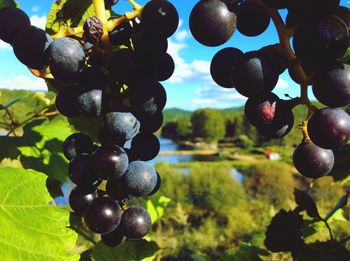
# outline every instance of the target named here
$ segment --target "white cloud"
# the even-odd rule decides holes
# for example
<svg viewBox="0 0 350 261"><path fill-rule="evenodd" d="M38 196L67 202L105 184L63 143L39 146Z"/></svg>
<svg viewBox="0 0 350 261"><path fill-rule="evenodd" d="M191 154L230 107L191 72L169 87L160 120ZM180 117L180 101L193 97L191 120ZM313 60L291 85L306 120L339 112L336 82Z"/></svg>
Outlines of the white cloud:
<svg viewBox="0 0 350 261"><path fill-rule="evenodd" d="M288 88L289 84L286 80L279 78L277 84L276 83L276 88L284 89Z"/></svg>
<svg viewBox="0 0 350 261"><path fill-rule="evenodd" d="M11 45L1 40L0 41L0 50L11 50Z"/></svg>
<svg viewBox="0 0 350 261"><path fill-rule="evenodd" d="M46 16L44 15L42 16L34 15L30 17L31 24L35 26L44 30L45 29L46 21Z"/></svg>
<svg viewBox="0 0 350 261"><path fill-rule="evenodd" d="M4 89L15 90L15 89L20 90L45 91L47 91L47 87L45 82L43 79L39 78L33 78L23 75L19 75L12 78L0 78L0 88Z"/></svg>

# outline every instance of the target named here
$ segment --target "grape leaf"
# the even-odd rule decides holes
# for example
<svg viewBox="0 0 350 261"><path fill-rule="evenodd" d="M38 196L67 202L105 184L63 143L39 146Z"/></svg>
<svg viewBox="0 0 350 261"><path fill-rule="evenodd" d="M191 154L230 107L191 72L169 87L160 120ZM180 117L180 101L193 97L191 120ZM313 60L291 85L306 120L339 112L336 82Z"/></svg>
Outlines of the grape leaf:
<svg viewBox="0 0 350 261"><path fill-rule="evenodd" d="M142 260L146 258L154 255L159 249L158 245L153 241L148 241L143 239L141 240L127 240L120 246L112 248L105 245L100 241L96 245L93 249L91 254L92 260L99 261L131 261Z"/></svg>
<svg viewBox="0 0 350 261"><path fill-rule="evenodd" d="M318 242L310 244L305 245L305 247L299 252L297 257L296 260L317 260L321 261L334 260L350 260L350 252L342 245L339 242L335 241L329 241L325 242Z"/></svg>
<svg viewBox="0 0 350 261"><path fill-rule="evenodd" d="M75 27L82 26L87 18L95 16L94 8L92 4L92 0L61 0L57 5L56 1L52 4L51 9L47 17L46 32L51 35L57 33L60 29L60 24L65 30L71 27ZM106 10L106 14L107 18L110 17L110 11ZM60 19L57 18L58 11L60 14Z"/></svg>
<svg viewBox="0 0 350 261"><path fill-rule="evenodd" d="M67 121L64 117L58 116L51 120L45 119L36 120L28 124L24 128L24 133L22 137L14 137L0 136L0 144L2 144L2 148L0 151L0 160L7 158L20 160L24 168L37 170L46 174L50 177L63 183L67 178L67 166L68 162L63 155L62 148L63 142L72 132Z"/></svg>
<svg viewBox="0 0 350 261"><path fill-rule="evenodd" d="M157 220L163 216L165 209L170 202L171 200L168 198L163 196L159 196L161 197L155 199L147 200L146 204L146 208L149 213L151 217L152 223L156 222L156 220Z"/></svg>
<svg viewBox="0 0 350 261"><path fill-rule="evenodd" d="M346 195L339 199L339 200L336 206L329 212L325 218L325 220L327 220L333 216L338 210L346 206L347 204L349 195L348 194Z"/></svg>
<svg viewBox="0 0 350 261"><path fill-rule="evenodd" d="M11 0L0 0L0 9L6 7L10 6L11 7L15 7L17 6L15 1Z"/></svg>
<svg viewBox="0 0 350 261"><path fill-rule="evenodd" d="M224 255L220 257L219 261L246 261L255 260L255 261L264 260L259 256L269 256L269 252L256 246L244 242L240 242L240 245L238 250L231 254Z"/></svg>
<svg viewBox="0 0 350 261"><path fill-rule="evenodd" d="M53 201L47 191L45 185L47 177L42 173L37 172L33 170L28 170L17 168L0 168L0 223L3 228L1 233L0 246L0 255L2 260L78 260L80 256L72 251L76 243L77 235L74 231L67 228L69 224L69 212L61 208L48 204Z"/></svg>
<svg viewBox="0 0 350 261"><path fill-rule="evenodd" d="M310 195L303 191L298 189L294 189L294 192L295 200L300 210L306 210L307 214L311 217L319 219L321 219L320 214L319 216L318 210L316 204Z"/></svg>

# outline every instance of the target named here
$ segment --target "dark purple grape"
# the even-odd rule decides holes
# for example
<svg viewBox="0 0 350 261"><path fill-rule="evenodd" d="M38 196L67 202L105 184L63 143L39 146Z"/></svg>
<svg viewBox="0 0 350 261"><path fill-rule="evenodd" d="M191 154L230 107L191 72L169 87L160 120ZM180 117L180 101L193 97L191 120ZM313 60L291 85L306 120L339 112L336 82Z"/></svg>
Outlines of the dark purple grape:
<svg viewBox="0 0 350 261"><path fill-rule="evenodd" d="M313 92L318 101L330 107L338 107L345 106L350 104L350 65L344 63L337 62L326 65L326 68L324 68L313 77L313 84L312 86Z"/></svg>
<svg viewBox="0 0 350 261"><path fill-rule="evenodd" d="M103 25L101 21L95 16L91 17L88 17L85 21L83 27L84 32L83 34L83 38L85 42L89 42L90 44L94 45L98 44L103 34Z"/></svg>
<svg viewBox="0 0 350 261"><path fill-rule="evenodd" d="M101 234L105 234L111 232L117 228L121 220L123 213L117 202L110 198L106 197L96 198L87 208L84 215L84 219L85 223L93 232Z"/></svg>
<svg viewBox="0 0 350 261"><path fill-rule="evenodd" d="M168 38L175 32L178 26L179 20L179 16L176 9L173 4L165 0L152 0L146 4L143 9L141 13L141 21L143 26L146 31Z"/></svg>
<svg viewBox="0 0 350 261"><path fill-rule="evenodd" d="M63 37L55 40L51 43L47 51L47 54L49 58L49 64L51 72L56 79L62 82L67 83L74 82L79 79L79 74L82 70L85 63L85 53L83 47L77 40L67 37Z"/></svg>
<svg viewBox="0 0 350 261"><path fill-rule="evenodd" d="M91 160L92 158L90 154L82 153L73 158L71 162L69 163L68 168L68 176L72 182L76 184L78 186L84 188L89 188L95 186L95 187L99 185L101 183L102 179L97 177L93 175L92 168L92 162Z"/></svg>
<svg viewBox="0 0 350 261"><path fill-rule="evenodd" d="M107 181L106 188L106 192L108 195L110 197L116 200L121 201L125 199L129 196L126 185L125 184L123 179L117 177L117 176L113 176Z"/></svg>
<svg viewBox="0 0 350 261"><path fill-rule="evenodd" d="M121 226L119 225L116 229L109 233L101 235L101 239L104 244L110 247L116 247L122 244L123 244L126 239L125 234Z"/></svg>
<svg viewBox="0 0 350 261"><path fill-rule="evenodd" d="M264 7L260 3L255 0L239 0L234 10L237 16L237 30L244 35L249 36L255 36L259 35L264 32L267 28L270 22L270 17Z"/></svg>
<svg viewBox="0 0 350 261"><path fill-rule="evenodd" d="M0 31L0 39L8 43L12 44L16 37L24 30L28 29L30 26L30 20L26 13L24 12L20 9L13 7L5 7L1 9L0 10L0 24L2 25Z"/></svg>
<svg viewBox="0 0 350 261"><path fill-rule="evenodd" d="M137 116L141 124L140 129L141 132L146 132L153 133L157 131L161 128L164 119L163 115L164 114L160 111L155 114L151 116L139 115Z"/></svg>
<svg viewBox="0 0 350 261"><path fill-rule="evenodd" d="M147 161L151 160L157 156L160 150L160 143L158 139L154 134L150 133L142 133L142 132L138 134L132 139L131 147L132 153L136 159L138 159L143 161Z"/></svg>
<svg viewBox="0 0 350 261"><path fill-rule="evenodd" d="M105 4L106 7L109 8L114 5L118 3L120 1L118 0L104 0Z"/></svg>
<svg viewBox="0 0 350 261"><path fill-rule="evenodd" d="M255 126L265 124L267 125L272 123L276 117L276 113L278 109L275 107L283 106L278 96L273 93L268 93L263 95L251 98L246 101L244 111L245 115L250 123Z"/></svg>
<svg viewBox="0 0 350 261"><path fill-rule="evenodd" d="M16 56L19 61L29 67L35 69L39 69L39 70L44 68L48 65L48 61L45 52L52 41L51 37L43 30L38 28L34 26L30 26L24 30L19 33L13 42L13 49Z"/></svg>
<svg viewBox="0 0 350 261"><path fill-rule="evenodd" d="M319 147L311 142L303 142L298 145L294 151L293 156L293 161L294 165L299 172L303 175L310 178L318 178L328 174L332 170L334 163L334 155L332 150L326 149Z"/></svg>
<svg viewBox="0 0 350 261"><path fill-rule="evenodd" d="M254 125L259 132L264 136L268 138L280 138L284 136L289 133L293 126L294 122L294 117L291 109L285 101L281 100L275 95L273 93L269 93L264 95L251 98L248 99L245 106L245 114L249 122Z"/></svg>
<svg viewBox="0 0 350 261"><path fill-rule="evenodd" d="M106 130L112 135L117 137L122 140L128 140L133 138L139 131L140 127L140 123L133 114L126 110L122 110L118 111L114 111L106 113L104 117L104 122Z"/></svg>
<svg viewBox="0 0 350 261"><path fill-rule="evenodd" d="M350 137L350 116L344 111L338 108L324 108L314 113L308 122L308 126L307 127L310 138L313 143L322 148L329 149L334 149L342 146L346 144Z"/></svg>
<svg viewBox="0 0 350 261"><path fill-rule="evenodd" d="M84 153L90 154L93 150L93 143L89 136L83 133L74 133L66 138L63 144L63 152L65 156L68 160L72 160L75 156Z"/></svg>
<svg viewBox="0 0 350 261"><path fill-rule="evenodd" d="M87 89L91 87L102 89L104 89L103 88L107 82L107 78L103 71L99 69L96 67L84 67L82 71L79 74L78 82L79 86L83 87L83 88Z"/></svg>
<svg viewBox="0 0 350 261"><path fill-rule="evenodd" d="M334 12L334 14L338 17L345 23L348 28L350 28L350 9L343 6L339 6L339 8L338 6Z"/></svg>
<svg viewBox="0 0 350 261"><path fill-rule="evenodd" d="M102 145L112 145L110 144L121 146L119 147L123 147L126 141L124 138L120 138L119 136L115 135L112 134L108 132L105 128L101 128L98 135L99 140Z"/></svg>
<svg viewBox="0 0 350 261"><path fill-rule="evenodd" d="M273 68L273 70L279 74L281 74L287 69L288 65L288 60L285 55L283 51L279 47L279 45L272 45L261 49L260 50Z"/></svg>
<svg viewBox="0 0 350 261"><path fill-rule="evenodd" d="M137 60L135 54L131 49L127 48L122 48L112 53L110 65L109 69L110 75L112 78L120 83L125 83L127 82L133 77L137 67Z"/></svg>
<svg viewBox="0 0 350 261"><path fill-rule="evenodd" d="M69 198L69 204L72 209L77 215L82 216L83 216L85 211L88 206L94 199L98 197L98 194L96 188L90 189L91 190L83 189L79 188L81 187L75 187L71 192Z"/></svg>
<svg viewBox="0 0 350 261"><path fill-rule="evenodd" d="M81 92L81 88L80 87L71 85L73 86L68 86L61 89L59 91L56 97L56 101L55 102L57 110L63 115L67 117L75 117L80 116L80 112L77 106L78 95L79 96Z"/></svg>
<svg viewBox="0 0 350 261"><path fill-rule="evenodd" d="M156 186L157 182L157 177L156 170L149 164L143 161L134 161L129 163L128 169L122 178L125 185L130 195L135 196L146 196L151 193Z"/></svg>
<svg viewBox="0 0 350 261"><path fill-rule="evenodd" d="M96 118L101 116L102 114L103 109L106 96L102 90L100 89L92 89L90 90L86 90L81 93L78 97L77 102L77 107L81 115L83 116Z"/></svg>
<svg viewBox="0 0 350 261"><path fill-rule="evenodd" d="M102 145L94 154L92 159L93 165L92 164L93 171L95 175L104 179L108 179L115 176L115 177L119 178L123 176L128 167L128 159L127 155L124 150L120 147L116 145Z"/></svg>
<svg viewBox="0 0 350 261"><path fill-rule="evenodd" d="M263 54L261 51L253 51L247 53L243 55L241 59L236 65L233 71L233 82L236 89L240 94L247 97L251 97L256 96L269 92L274 88L277 83L279 74L275 71L273 67Z"/></svg>
<svg viewBox="0 0 350 261"><path fill-rule="evenodd" d="M175 64L173 59L172 56L167 53L166 53L158 57L157 57L152 61L146 60L142 65L142 71L145 72L141 75L147 79L149 79L159 81L164 81L170 78L174 72L175 68Z"/></svg>
<svg viewBox="0 0 350 261"><path fill-rule="evenodd" d="M132 23L129 21L125 21L114 28L113 31L109 32L109 36L110 42L111 44L117 46L124 45L129 46L130 44L130 38L132 37L133 31Z"/></svg>
<svg viewBox="0 0 350 261"><path fill-rule="evenodd" d="M234 86L232 78L232 74L234 66L236 65L243 54L243 52L236 48L228 47L223 49L222 49L216 53L212 59L210 66L210 72L213 79L217 84L223 87L228 88L233 88Z"/></svg>
<svg viewBox="0 0 350 261"><path fill-rule="evenodd" d="M157 173L157 182L156 186L153 190L152 192L147 195L148 196L154 195L160 188L161 184L161 178L158 172Z"/></svg>
<svg viewBox="0 0 350 261"><path fill-rule="evenodd" d="M349 38L349 34L347 26L341 19L334 16L330 16L310 22L305 22L296 27L293 37L293 47L298 58L302 60L306 60L315 64L337 59L343 56L348 46Z"/></svg>
<svg viewBox="0 0 350 261"><path fill-rule="evenodd" d="M194 38L199 42L204 45L209 46L218 46L223 44L229 40L232 36L236 28L236 17L235 13L229 10L227 4L222 1L218 0L202 0L197 3L192 10L190 16L189 22L190 30Z"/></svg>
<svg viewBox="0 0 350 261"><path fill-rule="evenodd" d="M151 222L151 218L147 210L141 207L135 206L131 206L133 207L130 207L123 213L122 218L120 225L125 233L126 237L128 238L135 239L139 239L143 237L147 234L150 229L152 224Z"/></svg>
<svg viewBox="0 0 350 261"><path fill-rule="evenodd" d="M165 54L168 48L168 42L166 38L162 36L154 35L144 31L141 31L133 35L132 39L134 50L138 57L140 57L145 61L152 60L159 57L164 54Z"/></svg>

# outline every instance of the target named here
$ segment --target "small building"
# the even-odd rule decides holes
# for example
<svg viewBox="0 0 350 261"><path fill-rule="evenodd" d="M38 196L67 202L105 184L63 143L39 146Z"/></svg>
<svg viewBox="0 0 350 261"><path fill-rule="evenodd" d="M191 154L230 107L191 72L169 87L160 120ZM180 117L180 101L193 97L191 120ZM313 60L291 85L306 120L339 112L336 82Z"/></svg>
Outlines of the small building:
<svg viewBox="0 0 350 261"><path fill-rule="evenodd" d="M273 160L280 160L281 158L280 154L276 152L270 151L264 151L264 154L268 159Z"/></svg>

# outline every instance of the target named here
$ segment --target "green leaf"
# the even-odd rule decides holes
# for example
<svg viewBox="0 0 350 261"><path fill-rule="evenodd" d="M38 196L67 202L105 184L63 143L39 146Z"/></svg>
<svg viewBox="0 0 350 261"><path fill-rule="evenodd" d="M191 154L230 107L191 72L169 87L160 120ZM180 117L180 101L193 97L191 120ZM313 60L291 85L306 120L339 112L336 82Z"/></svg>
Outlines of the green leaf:
<svg viewBox="0 0 350 261"><path fill-rule="evenodd" d="M17 6L15 1L11 0L0 0L0 9L6 7L10 6L11 7L15 7Z"/></svg>
<svg viewBox="0 0 350 261"><path fill-rule="evenodd" d="M8 108L9 107L16 103L22 99L22 97L16 97L16 98L2 105L1 104L2 109Z"/></svg>
<svg viewBox="0 0 350 261"><path fill-rule="evenodd" d="M80 256L72 251L76 243L77 235L74 231L67 228L69 225L69 212L51 204L53 200L47 191L45 186L47 177L42 173L31 170L27 170L16 168L0 168L0 223L3 228L1 232L0 247L0 255L2 260L78 260Z"/></svg>
<svg viewBox="0 0 350 261"><path fill-rule="evenodd" d="M159 249L158 245L153 241L148 241L143 239L141 240L127 240L120 246L112 248L105 245L101 241L97 243L92 252L91 256L92 260L99 261L133 261L144 260L145 258L153 256Z"/></svg>
<svg viewBox="0 0 350 261"><path fill-rule="evenodd" d="M60 29L61 24L64 30L70 27L74 27L83 26L86 19L90 17L95 16L95 12L92 4L92 0L62 0L58 6L54 0L51 9L47 17L46 30L50 35L57 33ZM61 20L57 19L57 13L60 12ZM106 10L107 17L110 17L110 11Z"/></svg>
<svg viewBox="0 0 350 261"><path fill-rule="evenodd" d="M63 142L72 132L68 123L64 117L58 116L51 120L45 119L35 120L24 127L24 133L22 137L12 137L0 136L0 144L2 144L2 148L0 151L0 160L7 158L20 160L24 168L37 170L46 174L51 178L57 180L61 183L65 182L67 178L67 166L68 162L63 155L62 148Z"/></svg>
<svg viewBox="0 0 350 261"><path fill-rule="evenodd" d="M270 256L269 252L256 246L244 242L240 242L240 244L239 249L235 252L231 254L224 255L218 260L221 261L249 261L251 260L258 261L263 259L259 256Z"/></svg>
<svg viewBox="0 0 350 261"><path fill-rule="evenodd" d="M331 217L340 209L346 206L348 201L348 196L349 196L348 194L346 195L339 199L339 200L335 207L326 215L325 219L326 221Z"/></svg>
<svg viewBox="0 0 350 261"><path fill-rule="evenodd" d="M321 219L320 214L319 216L318 210L316 204L311 196L307 194L307 193L303 191L298 189L294 189L294 192L295 200L300 210L306 210L307 214L311 217L319 219Z"/></svg>
<svg viewBox="0 0 350 261"><path fill-rule="evenodd" d="M350 252L342 245L338 242L334 241L328 241L326 242L318 242L306 245L305 246L298 254L297 252L297 258L296 260L304 261L313 260L323 261L340 260L350 260Z"/></svg>
<svg viewBox="0 0 350 261"><path fill-rule="evenodd" d="M147 200L146 204L146 208L149 213L151 217L152 223L156 222L156 220L157 220L163 216L165 209L170 202L171 201L169 198L162 196L160 197L155 199Z"/></svg>

